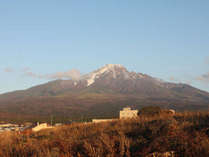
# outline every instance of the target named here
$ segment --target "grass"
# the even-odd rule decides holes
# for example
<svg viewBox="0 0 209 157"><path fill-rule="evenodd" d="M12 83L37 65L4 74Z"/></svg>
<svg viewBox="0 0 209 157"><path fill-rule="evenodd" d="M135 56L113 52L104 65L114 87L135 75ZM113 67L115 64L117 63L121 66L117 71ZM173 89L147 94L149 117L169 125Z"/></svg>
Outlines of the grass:
<svg viewBox="0 0 209 157"><path fill-rule="evenodd" d="M127 120L121 120L110 122L96 124L88 123L86 124L78 123L67 126L58 127L54 129L45 130L35 133L25 134L21 134L9 132L0 134L0 156L3 157L132 157L145 157L152 153L157 152L161 153L171 151L175 151L175 156L182 157L196 157L209 156L209 113L196 113L187 112L183 113L178 113L174 116L163 114L151 116L141 116L137 119Z"/></svg>

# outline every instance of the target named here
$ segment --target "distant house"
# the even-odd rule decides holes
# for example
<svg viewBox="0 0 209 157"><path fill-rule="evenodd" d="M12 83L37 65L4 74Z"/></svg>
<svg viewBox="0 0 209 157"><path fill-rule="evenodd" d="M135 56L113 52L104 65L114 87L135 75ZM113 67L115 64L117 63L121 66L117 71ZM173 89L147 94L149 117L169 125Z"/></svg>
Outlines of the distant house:
<svg viewBox="0 0 209 157"><path fill-rule="evenodd" d="M52 126L48 126L48 124L47 123L43 123L41 124L37 123L37 126L33 127L32 130L32 131L36 132L42 130L42 129L46 129L53 128Z"/></svg>
<svg viewBox="0 0 209 157"><path fill-rule="evenodd" d="M138 110L131 110L131 108L130 107L126 107L125 109L124 107L122 111L120 111L120 119L130 118L134 118L138 117Z"/></svg>

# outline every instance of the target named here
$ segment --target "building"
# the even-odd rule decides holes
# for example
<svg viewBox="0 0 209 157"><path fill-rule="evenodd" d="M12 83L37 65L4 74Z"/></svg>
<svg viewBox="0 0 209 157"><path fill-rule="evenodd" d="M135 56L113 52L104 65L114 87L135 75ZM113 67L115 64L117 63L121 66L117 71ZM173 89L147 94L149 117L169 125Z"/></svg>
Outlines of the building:
<svg viewBox="0 0 209 157"><path fill-rule="evenodd" d="M130 107L126 107L125 109L124 107L122 111L120 111L120 115L119 118L121 119L130 118L134 118L138 117L138 110L131 110L131 108ZM107 122L111 122L119 119L92 119L93 124L94 123Z"/></svg>
<svg viewBox="0 0 209 157"><path fill-rule="evenodd" d="M48 124L47 123L43 123L41 124L37 123L37 126L33 127L32 130L32 131L36 132L42 130L42 129L46 129L53 128L52 126L48 126Z"/></svg>
<svg viewBox="0 0 209 157"><path fill-rule="evenodd" d="M120 119L129 118L134 118L138 117L138 110L131 110L131 108L130 107L126 107L125 109L124 107L122 111L120 111Z"/></svg>

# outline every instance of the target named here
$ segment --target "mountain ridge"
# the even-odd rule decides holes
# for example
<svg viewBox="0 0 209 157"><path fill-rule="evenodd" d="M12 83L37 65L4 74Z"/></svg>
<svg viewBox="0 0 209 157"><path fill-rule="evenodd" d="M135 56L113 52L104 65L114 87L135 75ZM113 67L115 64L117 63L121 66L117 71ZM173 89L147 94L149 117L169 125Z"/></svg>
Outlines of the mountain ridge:
<svg viewBox="0 0 209 157"><path fill-rule="evenodd" d="M108 64L88 74L84 75L79 79L73 80L56 80L24 90L7 93L0 95L0 111L4 112L37 115L46 115L51 114L61 116L67 116L71 117L76 114L81 116L86 115L91 117L102 116L111 117L111 115L115 116L119 109L125 106L129 105L135 108L139 108L150 105L155 105L167 108L173 108L179 110L195 110L208 109L209 103L209 93L198 89L186 84L177 84L163 81L145 74L140 73L130 72L124 67L121 65Z"/></svg>

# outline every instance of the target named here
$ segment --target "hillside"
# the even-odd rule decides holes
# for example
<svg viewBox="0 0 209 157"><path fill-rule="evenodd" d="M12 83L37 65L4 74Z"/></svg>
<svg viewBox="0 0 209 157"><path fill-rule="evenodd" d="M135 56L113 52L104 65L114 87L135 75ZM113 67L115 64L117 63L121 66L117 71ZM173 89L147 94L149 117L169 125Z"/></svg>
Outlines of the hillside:
<svg viewBox="0 0 209 157"><path fill-rule="evenodd" d="M123 107L128 105L138 109L144 106L160 106L166 108L172 108L180 111L187 110L208 110L209 100L209 93L200 90L186 84L176 84L162 81L162 80L140 73L130 72L124 67L120 65L116 65L108 64L101 68L83 76L76 80L57 80L49 82L48 83L33 87L26 90L11 92L0 95L0 113L17 114L26 116L43 117L49 117L51 114L55 117L69 118L73 119L99 117L118 117L118 111Z"/></svg>
<svg viewBox="0 0 209 157"><path fill-rule="evenodd" d="M178 113L177 115L173 116L162 114L150 117L141 116L137 119L110 122L95 124L91 123L85 124L78 123L60 127L35 133L26 132L22 134L10 133L6 133L0 134L0 157L12 157L17 156L26 157L44 157L48 156L53 157L71 157L75 156L82 157L123 157L121 156L130 157L152 157L152 155L164 157L166 152L171 153L176 157L204 157L209 156L209 132L208 121L209 113Z"/></svg>

